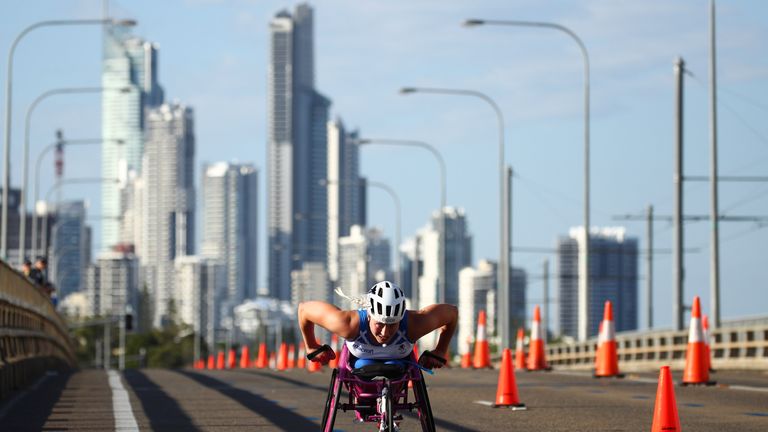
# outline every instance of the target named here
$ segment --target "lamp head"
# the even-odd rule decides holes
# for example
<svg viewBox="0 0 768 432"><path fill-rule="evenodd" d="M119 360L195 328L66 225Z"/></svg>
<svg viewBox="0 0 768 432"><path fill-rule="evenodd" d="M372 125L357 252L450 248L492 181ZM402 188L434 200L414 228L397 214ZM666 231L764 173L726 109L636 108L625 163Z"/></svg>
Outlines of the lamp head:
<svg viewBox="0 0 768 432"><path fill-rule="evenodd" d="M485 20L477 19L468 19L464 21L463 26L467 27L471 27L483 25L486 23Z"/></svg>
<svg viewBox="0 0 768 432"><path fill-rule="evenodd" d="M113 25L121 26L126 27L133 27L137 25L137 21L133 19L113 19L112 22Z"/></svg>

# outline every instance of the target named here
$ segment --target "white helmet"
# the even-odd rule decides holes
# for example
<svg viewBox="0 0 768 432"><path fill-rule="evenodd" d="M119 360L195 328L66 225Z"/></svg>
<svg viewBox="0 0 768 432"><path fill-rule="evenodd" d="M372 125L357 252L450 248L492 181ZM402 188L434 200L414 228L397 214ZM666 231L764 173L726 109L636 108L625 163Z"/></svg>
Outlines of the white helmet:
<svg viewBox="0 0 768 432"><path fill-rule="evenodd" d="M393 283L388 281L381 281L372 286L367 295L368 304L367 306L370 312L371 318L378 322L386 324L391 324L396 323L402 320L405 314L406 308L405 296L400 287Z"/></svg>

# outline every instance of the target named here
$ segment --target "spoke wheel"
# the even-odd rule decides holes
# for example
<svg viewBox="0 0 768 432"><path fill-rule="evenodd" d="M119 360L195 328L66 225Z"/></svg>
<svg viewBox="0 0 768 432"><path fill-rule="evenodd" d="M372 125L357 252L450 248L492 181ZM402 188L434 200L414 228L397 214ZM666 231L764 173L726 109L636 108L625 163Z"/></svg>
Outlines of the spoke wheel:
<svg viewBox="0 0 768 432"><path fill-rule="evenodd" d="M387 386L387 391L384 400L384 410L385 408L384 418L387 429L385 429L389 432L394 432L394 416L392 410L392 395L388 384Z"/></svg>
<svg viewBox="0 0 768 432"><path fill-rule="evenodd" d="M422 426L422 431L427 432L435 432L435 425L424 378L423 373L419 370L420 379L416 381L413 381L413 388L417 406L417 413Z"/></svg>
<svg viewBox="0 0 768 432"><path fill-rule="evenodd" d="M326 401L325 408L321 425L324 432L332 432L335 421L337 408L341 392L341 381L337 379L338 369L334 369L332 374Z"/></svg>

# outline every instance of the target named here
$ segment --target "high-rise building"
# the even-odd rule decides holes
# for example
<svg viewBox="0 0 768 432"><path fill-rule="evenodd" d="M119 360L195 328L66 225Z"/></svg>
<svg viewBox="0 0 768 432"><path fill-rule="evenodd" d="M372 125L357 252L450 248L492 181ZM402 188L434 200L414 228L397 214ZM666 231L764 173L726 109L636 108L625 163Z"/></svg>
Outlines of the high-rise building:
<svg viewBox="0 0 768 432"><path fill-rule="evenodd" d="M338 281L339 251L339 238L348 236L353 225L366 226L365 197L366 187L365 180L359 176L359 150L355 140L360 139L357 131L348 132L340 118L335 120L328 122L328 164L327 181L328 207L328 271L331 282Z"/></svg>
<svg viewBox="0 0 768 432"><path fill-rule="evenodd" d="M202 182L203 234L201 254L206 257L218 260L226 265L227 281L227 299L232 307L241 304L246 298L255 298L258 279L257 241L258 237L258 171L252 165L220 162L204 167Z"/></svg>
<svg viewBox="0 0 768 432"><path fill-rule="evenodd" d="M89 266L87 273L87 296L90 303L90 311L95 315L120 315L127 312L129 307L138 314L138 261L134 253L108 251L100 254L95 263Z"/></svg>
<svg viewBox="0 0 768 432"><path fill-rule="evenodd" d="M130 169L141 173L141 160L144 149L145 119L147 109L159 106L163 101L164 95L157 78L157 45L130 34L128 29L118 26L112 26L105 31L104 49L102 65L102 86L105 90L102 94L102 177L112 179L121 178L122 184L107 182L102 185L102 207L101 214L106 217L102 223L101 250L107 250L124 240L119 238L120 232L119 218L122 214L120 190Z"/></svg>
<svg viewBox="0 0 768 432"><path fill-rule="evenodd" d="M476 329L479 310L485 310L487 315L487 325L486 330L488 335L498 335L498 323L497 318L501 312L499 303L500 297L496 289L498 264L494 261L486 260L480 260L476 268L466 267L459 272L459 328L457 332L457 338L460 352L466 352L465 344L468 337L472 337ZM525 270L521 268L513 268L510 274L510 291L509 320L511 330L525 325L527 277Z"/></svg>
<svg viewBox="0 0 768 432"><path fill-rule="evenodd" d="M88 228L85 223L86 217L86 207L84 201L70 201L56 204L57 221L50 231L52 236L48 267L50 272L49 277L54 283L57 290L57 295L61 300L69 294L85 289L85 271L89 262L88 257L91 247L87 233Z"/></svg>
<svg viewBox="0 0 768 432"><path fill-rule="evenodd" d="M227 296L226 287L227 272L223 263L219 261L198 256L182 256L176 258L174 262L175 279L174 284L177 317L180 322L190 325L196 334L201 334L209 347L213 347L216 340L216 329L221 327L221 304Z"/></svg>
<svg viewBox="0 0 768 432"><path fill-rule="evenodd" d="M365 228L358 225L353 225L348 236L339 239L339 265L338 278L336 285L342 288L347 295L358 297L366 294L368 289L377 281L392 278L390 262L391 249L389 241L383 235L382 231L377 228Z"/></svg>
<svg viewBox="0 0 768 432"><path fill-rule="evenodd" d="M34 246L32 242L32 222L33 218L31 212L23 216L27 218L26 222L25 253L26 257L34 261L35 256L45 255L44 248L50 248L51 243L50 238L51 231L56 219L55 209L49 207L41 206L40 211L38 211L37 227L37 241ZM20 224L22 216L20 206L20 196L21 192L19 189L9 188L8 199L8 226L7 233L8 251L7 262L15 266L20 262ZM0 187L0 205L2 205L2 187ZM42 232L46 229L46 233ZM46 244L43 240L47 240Z"/></svg>
<svg viewBox="0 0 768 432"><path fill-rule="evenodd" d="M328 288L329 282L326 267L321 263L308 262L299 270L295 270L291 272L291 302L294 306L303 301L317 300L322 301L330 301L330 291Z"/></svg>
<svg viewBox="0 0 768 432"><path fill-rule="evenodd" d="M615 331L625 331L638 329L638 242L636 238L627 237L625 228L616 227L612 228L592 229L589 236L590 246L590 281L591 291L588 295L588 336L595 336L598 332L599 324L603 317L604 301L609 300L613 302ZM569 237L561 237L558 241L558 254L557 271L559 283L560 323L562 335L578 337L579 311L578 285L579 271L579 262L585 239L583 227L570 229Z"/></svg>
<svg viewBox="0 0 768 432"><path fill-rule="evenodd" d="M301 3L292 14L287 11L279 12L270 23L271 43L268 77L268 287L270 296L289 301L291 294L291 272L302 268L304 263L311 262L327 265L328 207L325 181L327 177L327 125L330 100L318 93L314 88L313 13L310 6Z"/></svg>
<svg viewBox="0 0 768 432"><path fill-rule="evenodd" d="M445 286L446 294L445 303L458 304L459 287L458 274L461 269L471 265L472 257L472 238L468 228L464 210L446 206L443 210L445 221ZM422 274L419 281L419 308L438 302L439 276L438 268L440 243L439 238L439 212L434 212L430 224L419 232L419 253L422 259Z"/></svg>
<svg viewBox="0 0 768 432"><path fill-rule="evenodd" d="M143 249L140 254L144 278L153 306L153 325L161 327L168 317L168 307L174 299L173 277L174 261L177 256L193 255L195 198L194 179L194 162L195 142L193 128L193 112L191 108L178 104L164 104L158 108L150 110L147 116L147 137L143 163L143 175L145 191L144 198L144 212Z"/></svg>

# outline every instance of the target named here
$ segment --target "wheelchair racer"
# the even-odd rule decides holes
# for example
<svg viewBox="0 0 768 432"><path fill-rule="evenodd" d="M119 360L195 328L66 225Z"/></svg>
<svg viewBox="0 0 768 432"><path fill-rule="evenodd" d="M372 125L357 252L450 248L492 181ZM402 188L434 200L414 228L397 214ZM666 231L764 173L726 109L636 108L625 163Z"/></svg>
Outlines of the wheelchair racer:
<svg viewBox="0 0 768 432"><path fill-rule="evenodd" d="M377 362L391 363L401 361L408 362L415 342L425 335L435 330L440 329L437 345L431 352L425 352L420 359L421 366L428 369L440 368L444 365L450 342L458 323L458 310L456 306L448 304L435 304L427 306L418 311L406 309L405 295L398 285L388 281L381 281L371 287L365 298L365 306L357 310L343 310L334 305L320 301L300 302L298 309L299 324L310 359L325 364L335 358L335 353L321 345L315 337L314 326L318 325L346 340L346 345L351 357L351 366L358 368Z"/></svg>

